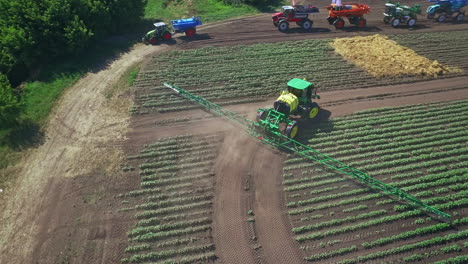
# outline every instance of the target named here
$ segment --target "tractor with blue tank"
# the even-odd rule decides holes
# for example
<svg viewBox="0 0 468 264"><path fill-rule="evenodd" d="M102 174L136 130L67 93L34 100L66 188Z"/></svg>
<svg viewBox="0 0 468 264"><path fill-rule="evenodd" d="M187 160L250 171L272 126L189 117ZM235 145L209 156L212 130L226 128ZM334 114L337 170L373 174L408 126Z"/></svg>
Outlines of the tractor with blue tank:
<svg viewBox="0 0 468 264"><path fill-rule="evenodd" d="M173 28L176 33L185 33L187 37L191 37L195 35L197 26L202 25L202 20L198 17L193 17L191 18L174 20L170 20Z"/></svg>
<svg viewBox="0 0 468 264"><path fill-rule="evenodd" d="M443 22L449 19L453 19L457 22L461 22L464 20L465 12L462 8L468 5L468 0L428 0L431 2L436 3L428 7L426 11L428 19L434 19L438 22Z"/></svg>
<svg viewBox="0 0 468 264"><path fill-rule="evenodd" d="M400 24L405 23L410 27L414 27L416 24L418 14L421 14L421 7L418 3L413 7L405 5L401 5L400 3L394 3L389 1L385 4L384 21L385 24L391 24L395 28L399 26Z"/></svg>
<svg viewBox="0 0 468 264"><path fill-rule="evenodd" d="M299 129L299 120L308 120L313 119L318 115L319 109L319 105L311 100L314 99L320 99L313 84L302 79L294 78L287 83L287 90L282 92L274 103L273 108L264 108L258 109L256 119L260 126L264 128L267 131L278 131L290 138L294 138L297 136Z"/></svg>

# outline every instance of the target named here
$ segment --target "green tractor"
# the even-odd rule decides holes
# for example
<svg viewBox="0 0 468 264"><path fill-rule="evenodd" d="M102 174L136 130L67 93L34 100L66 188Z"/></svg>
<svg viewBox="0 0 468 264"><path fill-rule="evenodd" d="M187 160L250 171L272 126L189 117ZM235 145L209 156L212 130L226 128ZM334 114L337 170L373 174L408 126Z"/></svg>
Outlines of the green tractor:
<svg viewBox="0 0 468 264"><path fill-rule="evenodd" d="M168 25L163 22L157 22L159 23L154 23L155 29L150 31L142 38L142 42L146 44L150 44L154 45L163 40L170 40L172 37L172 35Z"/></svg>
<svg viewBox="0 0 468 264"><path fill-rule="evenodd" d="M278 98L274 103L274 108L258 109L257 113L256 120L265 130L275 133L281 133L290 138L294 138L297 136L299 129L299 120L308 120L313 119L318 115L319 109L319 105L311 100L314 99L321 99L316 93L316 88L313 93L314 84L301 79L295 78L287 83L288 90L282 92Z"/></svg>
<svg viewBox="0 0 468 264"><path fill-rule="evenodd" d="M418 3L414 7L410 7L405 5L400 5L400 3L393 3L389 1L385 4L384 23L387 24L391 24L394 28L398 27L402 23L406 23L410 27L415 27L417 19L417 14L421 14L421 7Z"/></svg>

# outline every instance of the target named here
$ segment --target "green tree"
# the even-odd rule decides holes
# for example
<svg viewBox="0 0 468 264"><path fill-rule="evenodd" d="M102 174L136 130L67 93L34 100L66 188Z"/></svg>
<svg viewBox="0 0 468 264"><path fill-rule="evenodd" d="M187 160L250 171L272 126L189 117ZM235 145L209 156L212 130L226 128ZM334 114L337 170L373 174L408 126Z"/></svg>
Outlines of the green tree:
<svg viewBox="0 0 468 264"><path fill-rule="evenodd" d="M0 73L0 127L6 127L15 122L20 112L20 104L18 98L14 95L13 90L6 76Z"/></svg>

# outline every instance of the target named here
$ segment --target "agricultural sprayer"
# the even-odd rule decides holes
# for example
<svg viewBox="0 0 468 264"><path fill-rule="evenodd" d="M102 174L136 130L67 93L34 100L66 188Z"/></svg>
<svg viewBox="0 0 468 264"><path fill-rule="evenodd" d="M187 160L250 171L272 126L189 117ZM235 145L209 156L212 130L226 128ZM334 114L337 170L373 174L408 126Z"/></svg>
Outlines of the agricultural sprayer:
<svg viewBox="0 0 468 264"><path fill-rule="evenodd" d="M277 110L281 110L283 103L276 104L275 109L259 109L257 113L258 121L253 121L237 113L233 112L205 99L178 87L167 83L162 83L167 87L186 99L199 104L208 110L217 115L233 122L245 129L255 138L278 149L284 149L304 158L317 162L331 169L354 178L365 184L388 194L404 200L413 205L421 208L440 217L450 219L450 215L428 205L411 195L397 188L382 182L371 177L364 172L343 163L306 145L299 142L289 136L280 130L279 124L281 120L288 122L285 117L287 115ZM300 79L292 79L288 84L288 93L294 93L296 89L306 93L307 100L307 94L313 86L312 84ZM304 113L315 117L318 112L318 104L316 110L312 110ZM303 101L302 106L306 109L310 109L312 102L307 101ZM298 101L296 108L302 105ZM276 102L283 102L279 97ZM302 97L296 95L298 100ZM285 104L291 107L292 104ZM309 99L312 98L311 92ZM258 118L259 115L264 118ZM267 114L261 114L262 112Z"/></svg>
<svg viewBox="0 0 468 264"><path fill-rule="evenodd" d="M417 18L417 14L421 14L421 7L418 3L413 7L405 5L401 5L400 3L395 3L388 1L385 5L384 19L383 20L386 25L390 23L394 28L398 27L402 23L406 23L410 28L416 25Z"/></svg>
<svg viewBox="0 0 468 264"><path fill-rule="evenodd" d="M344 28L345 22L344 18L347 18L350 24L353 24L359 27L366 27L367 22L363 15L370 12L370 8L368 5L356 3L350 3L340 4L333 3L326 8L329 10L329 15L327 19L330 25L334 25L336 29L340 29Z"/></svg>
<svg viewBox="0 0 468 264"><path fill-rule="evenodd" d="M428 0L431 2L436 3L428 7L426 11L428 19L434 19L438 22L444 22L446 19L451 18L458 22L462 22L466 13L461 9L468 5L468 0Z"/></svg>
<svg viewBox="0 0 468 264"><path fill-rule="evenodd" d="M285 135L290 138L295 138L299 130L299 119L306 120L312 119L316 117L319 111L318 103L312 102L312 99L319 99L313 84L304 80L294 78L287 83L288 91L283 91L274 103L273 108L259 109L257 113L256 121L266 130L283 133ZM311 92L313 88L315 92Z"/></svg>

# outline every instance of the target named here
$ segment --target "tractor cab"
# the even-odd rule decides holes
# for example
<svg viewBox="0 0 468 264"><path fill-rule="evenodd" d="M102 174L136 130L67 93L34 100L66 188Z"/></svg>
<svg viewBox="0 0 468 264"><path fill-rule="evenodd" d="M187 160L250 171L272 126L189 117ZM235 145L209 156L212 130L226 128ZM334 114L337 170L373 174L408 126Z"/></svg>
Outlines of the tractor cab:
<svg viewBox="0 0 468 264"><path fill-rule="evenodd" d="M388 15L392 16L396 13L396 9L397 9L396 5L392 3L386 3L385 6L385 10L384 15Z"/></svg>
<svg viewBox="0 0 468 264"><path fill-rule="evenodd" d="M295 10L292 6L284 6L281 8L281 12L284 17L291 19L293 19L295 16L296 11Z"/></svg>
<svg viewBox="0 0 468 264"><path fill-rule="evenodd" d="M158 32L162 32L167 29L168 29L168 27L166 23L162 22L158 22L153 24L155 26L155 30Z"/></svg>
<svg viewBox="0 0 468 264"><path fill-rule="evenodd" d="M316 95L316 92L312 93L312 89L315 88L313 84L304 80L296 78L294 78L287 83L288 91L288 92L293 94L298 97L300 103L310 103L312 98L320 98L318 97L320 96Z"/></svg>

